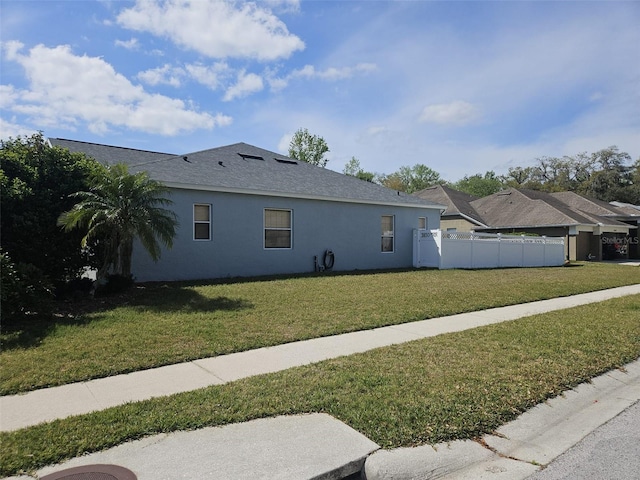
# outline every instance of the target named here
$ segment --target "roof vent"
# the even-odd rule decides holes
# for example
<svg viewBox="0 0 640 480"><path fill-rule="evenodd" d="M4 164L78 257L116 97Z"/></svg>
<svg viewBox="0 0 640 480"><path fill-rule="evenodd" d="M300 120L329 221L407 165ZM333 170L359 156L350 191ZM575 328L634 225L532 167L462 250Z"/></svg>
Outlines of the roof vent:
<svg viewBox="0 0 640 480"><path fill-rule="evenodd" d="M275 158L276 161L280 163L286 164L297 165L298 163L297 161L289 160L285 159Z"/></svg>
<svg viewBox="0 0 640 480"><path fill-rule="evenodd" d="M249 159L258 160L263 160L264 162L264 158L262 156L246 154L238 153L238 155L242 157L245 160Z"/></svg>

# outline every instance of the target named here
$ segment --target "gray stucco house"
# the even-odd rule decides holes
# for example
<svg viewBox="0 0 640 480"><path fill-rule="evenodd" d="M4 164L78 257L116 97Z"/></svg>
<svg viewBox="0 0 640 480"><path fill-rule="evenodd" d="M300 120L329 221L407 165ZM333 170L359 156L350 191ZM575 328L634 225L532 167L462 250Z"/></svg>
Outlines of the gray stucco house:
<svg viewBox="0 0 640 480"><path fill-rule="evenodd" d="M126 163L131 172L144 171L170 188L173 208L180 222L173 248L163 252L160 260L155 264L142 248L135 245L132 270L137 281L160 281L255 276L310 272L326 266L338 271L402 268L411 268L413 257L413 230L420 228L438 229L442 205L286 157L280 154L242 143L181 155L154 152L61 139L50 138L51 145L86 154L105 164Z"/></svg>

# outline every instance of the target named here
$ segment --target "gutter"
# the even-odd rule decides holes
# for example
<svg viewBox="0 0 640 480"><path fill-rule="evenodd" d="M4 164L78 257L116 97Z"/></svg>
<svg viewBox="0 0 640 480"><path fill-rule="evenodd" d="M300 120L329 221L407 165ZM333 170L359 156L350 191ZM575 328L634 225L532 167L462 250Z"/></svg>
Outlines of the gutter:
<svg viewBox="0 0 640 480"><path fill-rule="evenodd" d="M341 203L348 203L374 205L429 209L438 209L442 212L446 207L442 205L433 203L431 204L411 203L402 201L396 202L336 197L328 197L301 193L265 191L230 187L207 186L177 183L171 182L162 182L166 187L177 189L239 194L261 196L327 201Z"/></svg>
<svg viewBox="0 0 640 480"><path fill-rule="evenodd" d="M603 227L608 228L626 228L630 228L633 226L626 224L625 226L619 225L597 224L599 223L589 224L580 224L577 223L573 224L559 224L537 225L512 225L492 226L488 226L485 228L492 229L507 229L505 228L514 229L519 229L546 228L577 228L581 226L593 228L598 227L602 229Z"/></svg>

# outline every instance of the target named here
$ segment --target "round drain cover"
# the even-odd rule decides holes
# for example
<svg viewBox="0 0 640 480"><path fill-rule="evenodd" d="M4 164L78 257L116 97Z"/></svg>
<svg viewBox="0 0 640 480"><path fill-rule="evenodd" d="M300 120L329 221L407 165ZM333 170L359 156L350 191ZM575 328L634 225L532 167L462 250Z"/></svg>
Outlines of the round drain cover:
<svg viewBox="0 0 640 480"><path fill-rule="evenodd" d="M133 472L123 467L115 465L103 465L97 464L70 468L41 477L41 480L138 480Z"/></svg>

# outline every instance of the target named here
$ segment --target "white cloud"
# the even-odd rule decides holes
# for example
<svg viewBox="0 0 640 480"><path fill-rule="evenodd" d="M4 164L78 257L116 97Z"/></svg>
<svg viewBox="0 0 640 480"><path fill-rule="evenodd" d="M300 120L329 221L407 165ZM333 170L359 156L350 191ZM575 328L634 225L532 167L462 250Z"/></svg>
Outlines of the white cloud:
<svg viewBox="0 0 640 480"><path fill-rule="evenodd" d="M24 55L14 49L11 57L25 69L29 84L28 89L12 90L13 102L10 108L14 113L28 116L34 124L39 127L52 126L71 129L84 122L91 131L104 133L111 127L124 127L146 132L169 135L200 129L208 129L231 123L231 118L221 115L213 116L207 113L201 113L189 108L182 100L147 93L141 86L134 85L124 76L116 72L112 66L100 58L74 55L69 46L59 46L52 49L39 44Z"/></svg>
<svg viewBox="0 0 640 480"><path fill-rule="evenodd" d="M300 11L300 0L263 0L264 3L268 5L273 9L285 13L296 13Z"/></svg>
<svg viewBox="0 0 640 480"><path fill-rule="evenodd" d="M225 101L230 101L236 98L242 98L262 90L264 87L263 82L261 77L252 73L247 74L243 71L239 71L237 78L237 83L227 89L223 99Z"/></svg>
<svg viewBox="0 0 640 480"><path fill-rule="evenodd" d="M121 47L122 47L128 50L137 50L139 47L139 43L137 38L130 38L132 39L126 41L120 40L115 40L115 45Z"/></svg>
<svg viewBox="0 0 640 480"><path fill-rule="evenodd" d="M312 65L307 65L301 69L293 72L290 76L294 78L300 77L305 78L318 78L323 80L334 81L353 77L356 73L368 73L375 70L377 68L375 64L365 63L361 63L353 67L343 67L341 68L331 67L325 70L318 71Z"/></svg>
<svg viewBox="0 0 640 480"><path fill-rule="evenodd" d="M178 67L173 67L166 63L164 66L144 71L138 73L137 78L146 83L153 86L160 84L163 84L178 87L181 85L182 81L186 74L185 70Z"/></svg>
<svg viewBox="0 0 640 480"><path fill-rule="evenodd" d="M206 66L199 64L192 64L184 66L186 70L192 78L201 84L206 86L214 91L220 87L223 80L230 75L231 71L228 65L224 62L217 62L210 66Z"/></svg>
<svg viewBox="0 0 640 480"><path fill-rule="evenodd" d="M10 138L16 138L19 136L23 137L27 137L37 133L35 129L31 129L18 124L14 120L10 121L7 121L1 118L0 119L0 140L7 140Z"/></svg>
<svg viewBox="0 0 640 480"><path fill-rule="evenodd" d="M389 128L385 126L370 126L366 131L367 134L373 136L387 133L389 130Z"/></svg>
<svg viewBox="0 0 640 480"><path fill-rule="evenodd" d="M13 105L18 97L18 94L15 89L12 85L0 85L0 108L4 109L8 109L12 105Z"/></svg>
<svg viewBox="0 0 640 480"><path fill-rule="evenodd" d="M137 31L145 31L161 37L168 37L177 44L183 47L213 58L254 58L260 60L273 60L288 57L296 51L304 49L304 42L298 37L290 33L285 24L268 10L254 3L239 3L223 1L173 0L138 0L134 7L125 9L118 15L117 20L121 26Z"/></svg>
<svg viewBox="0 0 640 480"><path fill-rule="evenodd" d="M12 40L10 41L2 42L2 49L5 55L8 60L16 60L20 50L24 48L24 44L18 41Z"/></svg>
<svg viewBox="0 0 640 480"><path fill-rule="evenodd" d="M272 90L277 91L281 90L288 86L289 82L294 79L318 79L326 81L336 81L351 78L359 74L367 74L376 70L377 66L371 63L360 63L353 67L330 67L324 70L317 70L313 65L306 65L300 69L294 70L284 77L277 77L273 74L270 74L268 80Z"/></svg>
<svg viewBox="0 0 640 480"><path fill-rule="evenodd" d="M444 125L453 125L460 126L465 125L474 121L479 117L478 109L468 102L460 101L455 101L447 104L436 104L430 105L424 108L420 116L419 121Z"/></svg>
<svg viewBox="0 0 640 480"><path fill-rule="evenodd" d="M287 133L282 136L279 141L277 146L278 152L288 155L289 147L290 143L293 138L293 133Z"/></svg>

